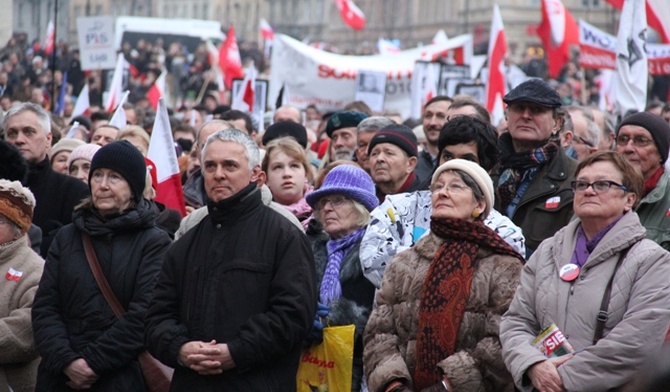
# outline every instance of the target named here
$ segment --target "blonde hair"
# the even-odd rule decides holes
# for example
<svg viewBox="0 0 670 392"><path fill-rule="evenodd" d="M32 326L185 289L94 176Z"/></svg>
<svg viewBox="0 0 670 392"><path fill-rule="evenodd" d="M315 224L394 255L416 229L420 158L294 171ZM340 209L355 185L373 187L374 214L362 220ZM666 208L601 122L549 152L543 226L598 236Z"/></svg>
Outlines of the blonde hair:
<svg viewBox="0 0 670 392"><path fill-rule="evenodd" d="M150 137L148 133L141 127L136 125L129 125L120 129L118 134L116 140L124 140L124 137L129 136L133 136L141 138L145 142L148 150L150 142Z"/></svg>
<svg viewBox="0 0 670 392"><path fill-rule="evenodd" d="M273 154L279 152L283 152L290 157L299 161L303 165L309 183L313 183L314 180L309 162L304 148L292 137L282 137L272 140L265 148L265 155L262 162L261 168L267 175L269 167L270 161L273 157Z"/></svg>

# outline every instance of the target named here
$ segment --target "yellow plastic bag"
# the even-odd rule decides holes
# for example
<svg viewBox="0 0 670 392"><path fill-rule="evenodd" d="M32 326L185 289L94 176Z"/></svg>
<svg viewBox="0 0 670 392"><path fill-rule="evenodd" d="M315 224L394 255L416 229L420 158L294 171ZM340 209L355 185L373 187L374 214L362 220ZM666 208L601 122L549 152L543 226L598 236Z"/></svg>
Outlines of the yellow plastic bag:
<svg viewBox="0 0 670 392"><path fill-rule="evenodd" d="M323 328L323 343L314 345L307 349L303 349L297 375L297 392L351 392L353 360L354 334L355 326L353 325L327 327Z"/></svg>

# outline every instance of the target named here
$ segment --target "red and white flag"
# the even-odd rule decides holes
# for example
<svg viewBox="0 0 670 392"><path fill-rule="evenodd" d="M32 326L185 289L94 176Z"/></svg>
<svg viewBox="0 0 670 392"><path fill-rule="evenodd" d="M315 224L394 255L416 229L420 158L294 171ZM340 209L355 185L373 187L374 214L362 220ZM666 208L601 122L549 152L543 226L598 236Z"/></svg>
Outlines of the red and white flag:
<svg viewBox="0 0 670 392"><path fill-rule="evenodd" d="M117 59L117 61L111 83L107 95L107 100L105 104L105 110L110 113L118 106L122 96L123 92L123 73L127 62L126 61L123 54L119 52Z"/></svg>
<svg viewBox="0 0 670 392"><path fill-rule="evenodd" d="M562 3L561 0L542 0L542 21L537 30L547 54L549 70L549 76L552 78L557 78L564 65L570 61L570 45L578 45L579 41L579 30L577 24L572 16Z"/></svg>
<svg viewBox="0 0 670 392"><path fill-rule="evenodd" d="M53 53L55 44L54 39L55 41L55 28L53 20L51 20L48 22L46 38L45 39L44 52L46 56L50 56Z"/></svg>
<svg viewBox="0 0 670 392"><path fill-rule="evenodd" d="M492 114L492 125L497 126L504 117L504 107L502 99L506 92L506 84L504 66L504 62L508 51L505 32L502 19L498 5L494 5L493 15L490 32L490 38L488 50L488 56L489 78L486 90L486 109Z"/></svg>
<svg viewBox="0 0 670 392"><path fill-rule="evenodd" d="M23 274L23 271L19 271L14 269L10 267L8 271L5 275L5 278L10 281L14 281L18 282L21 278Z"/></svg>
<svg viewBox="0 0 670 392"><path fill-rule="evenodd" d="M274 31L266 19L262 18L261 17L259 24L261 35L264 40L273 40L274 38Z"/></svg>
<svg viewBox="0 0 670 392"><path fill-rule="evenodd" d="M664 43L670 43L670 9L667 0L646 0L645 5L646 14L648 25L659 33ZM624 4L624 0L605 0L615 8L622 11Z"/></svg>
<svg viewBox="0 0 670 392"><path fill-rule="evenodd" d="M149 102L154 109L157 110L158 106L159 99L162 98L165 90L165 85L166 73L164 70L155 81L151 88L146 92L146 97Z"/></svg>
<svg viewBox="0 0 670 392"><path fill-rule="evenodd" d="M250 113L254 113L255 89L255 84L257 75L257 71L252 63L246 73L242 86L236 95L232 99L231 107L232 109Z"/></svg>
<svg viewBox="0 0 670 392"><path fill-rule="evenodd" d="M236 78L244 78L244 73L242 67L241 59L233 25L231 25L226 38L219 50L219 64L224 76L225 88L230 89L232 85L232 80Z"/></svg>
<svg viewBox="0 0 670 392"><path fill-rule="evenodd" d="M127 125L127 120L125 112L123 106L127 101L130 92L126 90L119 101L119 103L114 112L109 122L110 125L114 125L120 129Z"/></svg>
<svg viewBox="0 0 670 392"><path fill-rule="evenodd" d="M88 84L85 84L80 93L77 99L71 115L71 119L80 115L87 115L90 110L89 89Z"/></svg>
<svg viewBox="0 0 670 392"><path fill-rule="evenodd" d="M352 0L335 0L338 9L345 24L357 31L362 31L365 27L366 21L364 13L356 6Z"/></svg>
<svg viewBox="0 0 670 392"><path fill-rule="evenodd" d="M617 45L616 72L614 85L615 103L615 111L622 116L630 110L644 111L647 100L648 72L648 63L645 45L647 28L646 15L644 8L644 0L625 0L622 12L617 38Z"/></svg>
<svg viewBox="0 0 670 392"><path fill-rule="evenodd" d="M184 197L181 183L179 166L167 109L164 98L160 98L151 137L148 153L148 158L156 164L156 172L157 184L155 184L156 194L155 200L163 204L167 207L178 211L184 216L186 215Z"/></svg>

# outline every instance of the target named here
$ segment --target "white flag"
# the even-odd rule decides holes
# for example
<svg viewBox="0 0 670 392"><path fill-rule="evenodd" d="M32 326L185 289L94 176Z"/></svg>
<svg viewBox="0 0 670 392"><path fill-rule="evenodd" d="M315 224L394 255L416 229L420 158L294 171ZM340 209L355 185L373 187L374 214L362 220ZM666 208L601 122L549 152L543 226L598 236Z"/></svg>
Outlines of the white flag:
<svg viewBox="0 0 670 392"><path fill-rule="evenodd" d="M72 112L71 117L73 118L86 113L86 111L90 109L89 88L88 84L85 84L80 93Z"/></svg>
<svg viewBox="0 0 670 392"><path fill-rule="evenodd" d="M645 45L647 33L647 26L645 6L645 0L625 0L622 12L617 39L617 54L616 65L617 69L614 86L616 100L615 105L615 112L623 116L628 110L643 111L646 105L648 74L648 63Z"/></svg>
<svg viewBox="0 0 670 392"><path fill-rule="evenodd" d="M110 120L109 124L117 127L120 129L127 125L127 120L125 112L123 106L126 102L130 92L126 90L123 95L115 111Z"/></svg>

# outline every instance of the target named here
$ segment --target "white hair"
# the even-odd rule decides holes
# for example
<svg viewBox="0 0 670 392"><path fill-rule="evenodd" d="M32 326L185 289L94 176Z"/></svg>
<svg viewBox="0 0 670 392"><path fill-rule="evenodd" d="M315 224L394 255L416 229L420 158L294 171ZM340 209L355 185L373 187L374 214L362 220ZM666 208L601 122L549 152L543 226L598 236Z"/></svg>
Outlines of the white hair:
<svg viewBox="0 0 670 392"><path fill-rule="evenodd" d="M5 115L3 121L3 127L9 119L21 113L28 111L34 113L36 116L39 124L42 128L46 135L51 133L51 122L49 113L41 106L33 103L25 102L11 107Z"/></svg>
<svg viewBox="0 0 670 392"><path fill-rule="evenodd" d="M260 156L259 147L249 135L239 130L232 128L218 131L208 137L202 151L202 157L206 157L206 151L211 143L215 141L225 141L238 143L244 147L246 156L249 163L249 170L253 170L253 168L260 165Z"/></svg>

